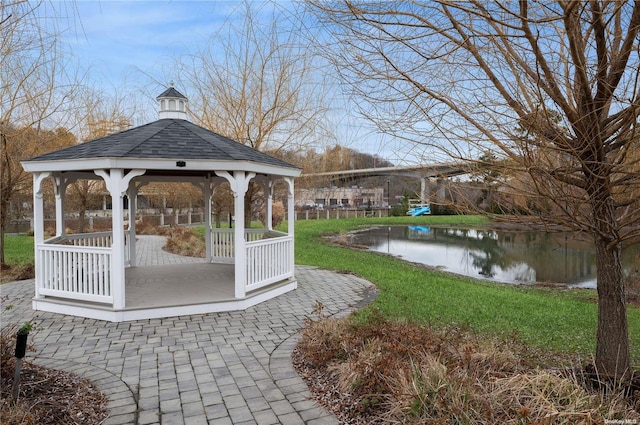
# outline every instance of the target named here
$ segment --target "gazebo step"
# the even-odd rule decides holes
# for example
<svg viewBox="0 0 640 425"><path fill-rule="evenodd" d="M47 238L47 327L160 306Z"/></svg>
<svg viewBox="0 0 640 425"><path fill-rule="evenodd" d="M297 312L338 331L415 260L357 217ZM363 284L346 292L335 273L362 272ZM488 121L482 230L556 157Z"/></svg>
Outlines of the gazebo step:
<svg viewBox="0 0 640 425"><path fill-rule="evenodd" d="M252 306L295 289L297 285L296 279L287 279L251 292L243 298L220 298L213 294L200 294L200 301L196 303L192 302L186 303L176 303L167 298L163 304L149 307L131 305L122 310L116 310L107 305L95 303L74 301L52 297L40 298L33 298L32 303L34 309L38 310L115 322L179 316L183 315L202 314L231 311L244 310ZM188 285L181 289L187 291Z"/></svg>

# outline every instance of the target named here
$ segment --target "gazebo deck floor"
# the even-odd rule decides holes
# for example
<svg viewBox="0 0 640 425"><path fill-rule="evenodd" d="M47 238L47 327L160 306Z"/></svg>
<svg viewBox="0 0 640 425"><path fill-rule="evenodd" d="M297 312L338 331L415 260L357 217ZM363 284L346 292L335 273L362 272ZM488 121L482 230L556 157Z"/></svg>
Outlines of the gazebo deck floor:
<svg viewBox="0 0 640 425"><path fill-rule="evenodd" d="M229 301L234 300L235 273L233 264L206 263L204 258L182 256L167 252L163 248L167 240L164 236L142 235L136 235L136 267L129 267L125 269L125 291L126 305L125 310L193 305Z"/></svg>
<svg viewBox="0 0 640 425"><path fill-rule="evenodd" d="M190 305L234 300L234 264L217 264L195 263L193 264L177 264L130 267L125 270L126 283L125 285L126 309L154 308L172 306Z"/></svg>

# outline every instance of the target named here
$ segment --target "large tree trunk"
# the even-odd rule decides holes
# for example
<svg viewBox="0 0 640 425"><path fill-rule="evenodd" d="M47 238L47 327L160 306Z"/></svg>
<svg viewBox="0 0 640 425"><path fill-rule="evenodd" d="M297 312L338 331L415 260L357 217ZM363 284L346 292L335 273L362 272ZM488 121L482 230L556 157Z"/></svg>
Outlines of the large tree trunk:
<svg viewBox="0 0 640 425"><path fill-rule="evenodd" d="M250 228L252 219L252 206L256 199L258 192L258 186L253 182L249 182L248 189L245 195L245 202L244 206L245 214L244 221L245 229Z"/></svg>
<svg viewBox="0 0 640 425"><path fill-rule="evenodd" d="M80 210L78 216L78 221L76 233L85 233L85 229L86 207L82 206Z"/></svg>
<svg viewBox="0 0 640 425"><path fill-rule="evenodd" d="M616 242L611 243L608 237L598 235L595 240L596 250L597 278L598 308L598 321L596 355L596 366L599 373L603 376L608 376L618 378L624 378L630 371L630 353L624 282L621 260L621 244Z"/></svg>

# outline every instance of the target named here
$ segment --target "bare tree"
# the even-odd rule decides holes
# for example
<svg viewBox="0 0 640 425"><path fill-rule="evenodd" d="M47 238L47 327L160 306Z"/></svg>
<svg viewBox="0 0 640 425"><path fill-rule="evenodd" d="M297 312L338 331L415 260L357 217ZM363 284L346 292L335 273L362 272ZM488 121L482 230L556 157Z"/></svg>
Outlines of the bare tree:
<svg viewBox="0 0 640 425"><path fill-rule="evenodd" d="M285 13L275 8L269 22L261 21L258 17L268 15L268 9L277 4L266 2L262 4L246 2L240 5L242 18L240 23L230 23L228 34L215 34L206 48L188 57L182 58L179 65L184 87L190 87L194 92L189 95L190 110L200 125L239 142L247 144L256 149L277 155L283 150L296 150L302 147L309 148L325 139L327 132L322 126L325 109L322 103L323 93L318 74L314 69L314 59L301 38L297 37L293 21L283 22L288 19ZM249 209L257 186L251 185L246 204Z"/></svg>
<svg viewBox="0 0 640 425"><path fill-rule="evenodd" d="M71 81L76 77L68 74L71 69L62 51L57 29L52 25L45 25L44 18L52 18L42 11L43 2L10 0L0 2L0 97L1 101L0 116L0 180L2 185L0 200L0 264L5 267L4 244L4 233L9 220L9 208L14 195L31 187L31 176L24 172L18 161L55 149L68 142L66 130L60 130L62 138L55 138L55 132L50 131L45 135L42 130L65 127L64 112L68 106L74 86Z"/></svg>
<svg viewBox="0 0 640 425"><path fill-rule="evenodd" d="M93 87L79 87L74 103L75 129L81 143L101 138L131 128L135 110L126 104L126 96L121 94L117 90L113 90L108 93ZM100 192L106 192L103 180L87 180L86 179L73 181L66 190L67 202L70 211L75 210L78 214L78 223L77 232L82 234L85 230L85 222L87 210L100 204Z"/></svg>
<svg viewBox="0 0 640 425"><path fill-rule="evenodd" d="M640 3L611 1L515 2L454 1L374 2L345 1L336 3L316 2L315 11L334 37L335 48L330 52L342 77L361 100L362 112L388 133L423 145L428 154L475 161L484 153L498 158L501 174L511 175L528 189L529 205L538 207L544 220L591 234L595 245L597 264L598 319L596 365L602 373L622 378L630 370L629 343L621 253L622 246L640 240L640 199L637 195L640 184L637 125L640 108L638 34L640 27Z"/></svg>

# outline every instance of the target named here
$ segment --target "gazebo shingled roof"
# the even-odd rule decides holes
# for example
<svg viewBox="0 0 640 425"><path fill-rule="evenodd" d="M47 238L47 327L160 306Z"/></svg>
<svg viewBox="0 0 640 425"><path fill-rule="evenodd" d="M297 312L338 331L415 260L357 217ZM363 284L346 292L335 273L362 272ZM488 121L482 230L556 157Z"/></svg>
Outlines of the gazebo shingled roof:
<svg viewBox="0 0 640 425"><path fill-rule="evenodd" d="M161 159L174 159L178 160L187 159L227 161L248 161L286 168L299 168L293 165L187 121L179 119L161 119L151 123L87 142L76 145L29 159L29 162L42 161L71 160L96 158Z"/></svg>

